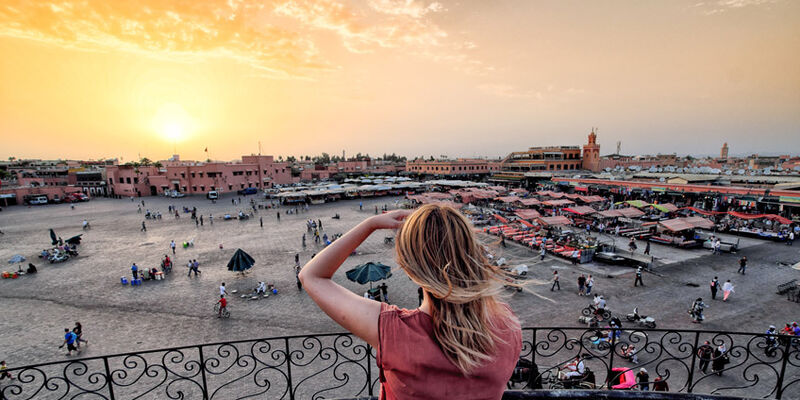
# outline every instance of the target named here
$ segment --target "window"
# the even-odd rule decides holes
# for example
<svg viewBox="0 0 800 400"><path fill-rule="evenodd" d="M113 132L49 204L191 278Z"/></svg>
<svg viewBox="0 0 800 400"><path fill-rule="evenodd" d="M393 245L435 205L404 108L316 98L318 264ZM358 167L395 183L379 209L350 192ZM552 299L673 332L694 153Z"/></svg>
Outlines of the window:
<svg viewBox="0 0 800 400"><path fill-rule="evenodd" d="M186 192L187 191L187 187L185 186L183 186L182 189L183 192Z"/></svg>
<svg viewBox="0 0 800 400"><path fill-rule="evenodd" d="M195 178L195 172L191 172L191 178Z"/></svg>
<svg viewBox="0 0 800 400"><path fill-rule="evenodd" d="M203 185L201 185L200 188L201 191L205 191L205 186Z"/></svg>
<svg viewBox="0 0 800 400"><path fill-rule="evenodd" d="M197 186L192 186L192 191L195 192L197 191Z"/></svg>
<svg viewBox="0 0 800 400"><path fill-rule="evenodd" d="M126 178L126 183L130 184L131 182L131 178L129 177Z"/></svg>
<svg viewBox="0 0 800 400"><path fill-rule="evenodd" d="M184 179L186 178L186 174L183 172L180 174L182 179L183 177Z"/></svg>
<svg viewBox="0 0 800 400"><path fill-rule="evenodd" d="M134 177L133 182L134 184L138 184L139 182L139 181L138 177Z"/></svg>
<svg viewBox="0 0 800 400"><path fill-rule="evenodd" d="M113 178L109 178L109 184L112 185L113 185Z"/></svg>
<svg viewBox="0 0 800 400"><path fill-rule="evenodd" d="M228 188L229 191L232 190L232 186L230 183L228 186L229 190Z"/></svg>
<svg viewBox="0 0 800 400"><path fill-rule="evenodd" d="M199 172L199 177L202 178L204 173L203 172Z"/></svg>
<svg viewBox="0 0 800 400"><path fill-rule="evenodd" d="M244 183L240 184L240 188L243 189L244 189L244 184L242 184Z"/></svg>

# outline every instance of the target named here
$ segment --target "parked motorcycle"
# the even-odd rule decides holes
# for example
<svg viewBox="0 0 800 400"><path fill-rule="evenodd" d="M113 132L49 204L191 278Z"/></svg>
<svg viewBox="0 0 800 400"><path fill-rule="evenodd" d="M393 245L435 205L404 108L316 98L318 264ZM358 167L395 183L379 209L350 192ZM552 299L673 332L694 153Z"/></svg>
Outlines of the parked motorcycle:
<svg viewBox="0 0 800 400"><path fill-rule="evenodd" d="M654 318L638 314L638 307L633 309L633 313L627 314L626 317L628 321L637 323L641 326L644 326L651 329L656 328L656 323Z"/></svg>
<svg viewBox="0 0 800 400"><path fill-rule="evenodd" d="M48 260L51 264L54 263L58 263L67 261L70 257L68 254L62 252L58 252L56 253L52 253L48 259Z"/></svg>
<svg viewBox="0 0 800 400"><path fill-rule="evenodd" d="M603 320L607 320L611 318L611 312L607 309L603 309L601 313L597 314L597 308L593 305L595 304L589 304L587 307L582 310L582 315L586 316L597 315L598 317L602 317Z"/></svg>

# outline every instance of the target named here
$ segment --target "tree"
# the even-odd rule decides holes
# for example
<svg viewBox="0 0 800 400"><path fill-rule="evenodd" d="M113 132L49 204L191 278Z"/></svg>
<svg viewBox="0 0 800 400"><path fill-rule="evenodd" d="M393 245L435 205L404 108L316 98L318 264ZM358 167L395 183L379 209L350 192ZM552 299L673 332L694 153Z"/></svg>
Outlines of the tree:
<svg viewBox="0 0 800 400"><path fill-rule="evenodd" d="M149 158L145 157L140 159L139 164L143 166L149 166L153 163L152 162Z"/></svg>
<svg viewBox="0 0 800 400"><path fill-rule="evenodd" d="M8 157L8 160L12 162L16 160L16 157L10 156L12 157Z"/></svg>
<svg viewBox="0 0 800 400"><path fill-rule="evenodd" d="M286 159L287 162L291 163L295 163L297 161L295 157L293 156L287 156Z"/></svg>
<svg viewBox="0 0 800 400"><path fill-rule="evenodd" d="M158 168L162 168L163 166L163 164L159 161L157 161L152 165Z"/></svg>

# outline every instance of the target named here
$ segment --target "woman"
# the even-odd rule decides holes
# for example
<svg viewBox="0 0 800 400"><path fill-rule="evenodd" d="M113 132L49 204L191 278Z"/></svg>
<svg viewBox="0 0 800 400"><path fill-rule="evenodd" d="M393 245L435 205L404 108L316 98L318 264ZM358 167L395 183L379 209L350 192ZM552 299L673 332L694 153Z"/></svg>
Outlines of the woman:
<svg viewBox="0 0 800 400"><path fill-rule="evenodd" d="M715 350L713 354L712 363L712 373L716 373L718 376L722 376L722 372L729 360L726 348L724 344L720 344Z"/></svg>
<svg viewBox="0 0 800 400"><path fill-rule="evenodd" d="M727 301L728 297L729 297L730 293L734 291L734 287L729 279L723 285L722 289L723 291L724 296L723 297L723 301Z"/></svg>
<svg viewBox="0 0 800 400"><path fill-rule="evenodd" d="M381 399L432 399L453 398L476 399L500 399L519 357L521 346L521 332L519 323L508 306L500 302L496 297L502 290L505 273L487 262L467 220L457 211L450 207L431 204L420 207L414 212L399 210L373 216L362 222L317 255L300 272L300 280L310 296L332 319L376 349L376 361L380 371ZM423 300L419 309L409 310L363 298L333 282L332 276L352 252L373 232L381 229L399 229L396 238L397 261L412 281L423 288Z"/></svg>

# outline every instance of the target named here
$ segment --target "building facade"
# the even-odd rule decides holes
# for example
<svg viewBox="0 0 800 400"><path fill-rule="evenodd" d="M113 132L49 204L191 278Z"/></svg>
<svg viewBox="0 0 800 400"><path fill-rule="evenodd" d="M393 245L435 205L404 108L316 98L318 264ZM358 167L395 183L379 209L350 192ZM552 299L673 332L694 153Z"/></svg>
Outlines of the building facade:
<svg viewBox="0 0 800 400"><path fill-rule="evenodd" d="M577 170L582 169L583 165L581 154L581 149L577 146L550 146L548 147L532 147L525 151L515 152L510 153L501 163L501 169L505 172L552 171Z"/></svg>
<svg viewBox="0 0 800 400"><path fill-rule="evenodd" d="M481 159L466 159L460 158L455 160L432 160L418 159L406 162L406 172L421 175L461 176L474 175L488 175L500 170L500 162L492 161Z"/></svg>

